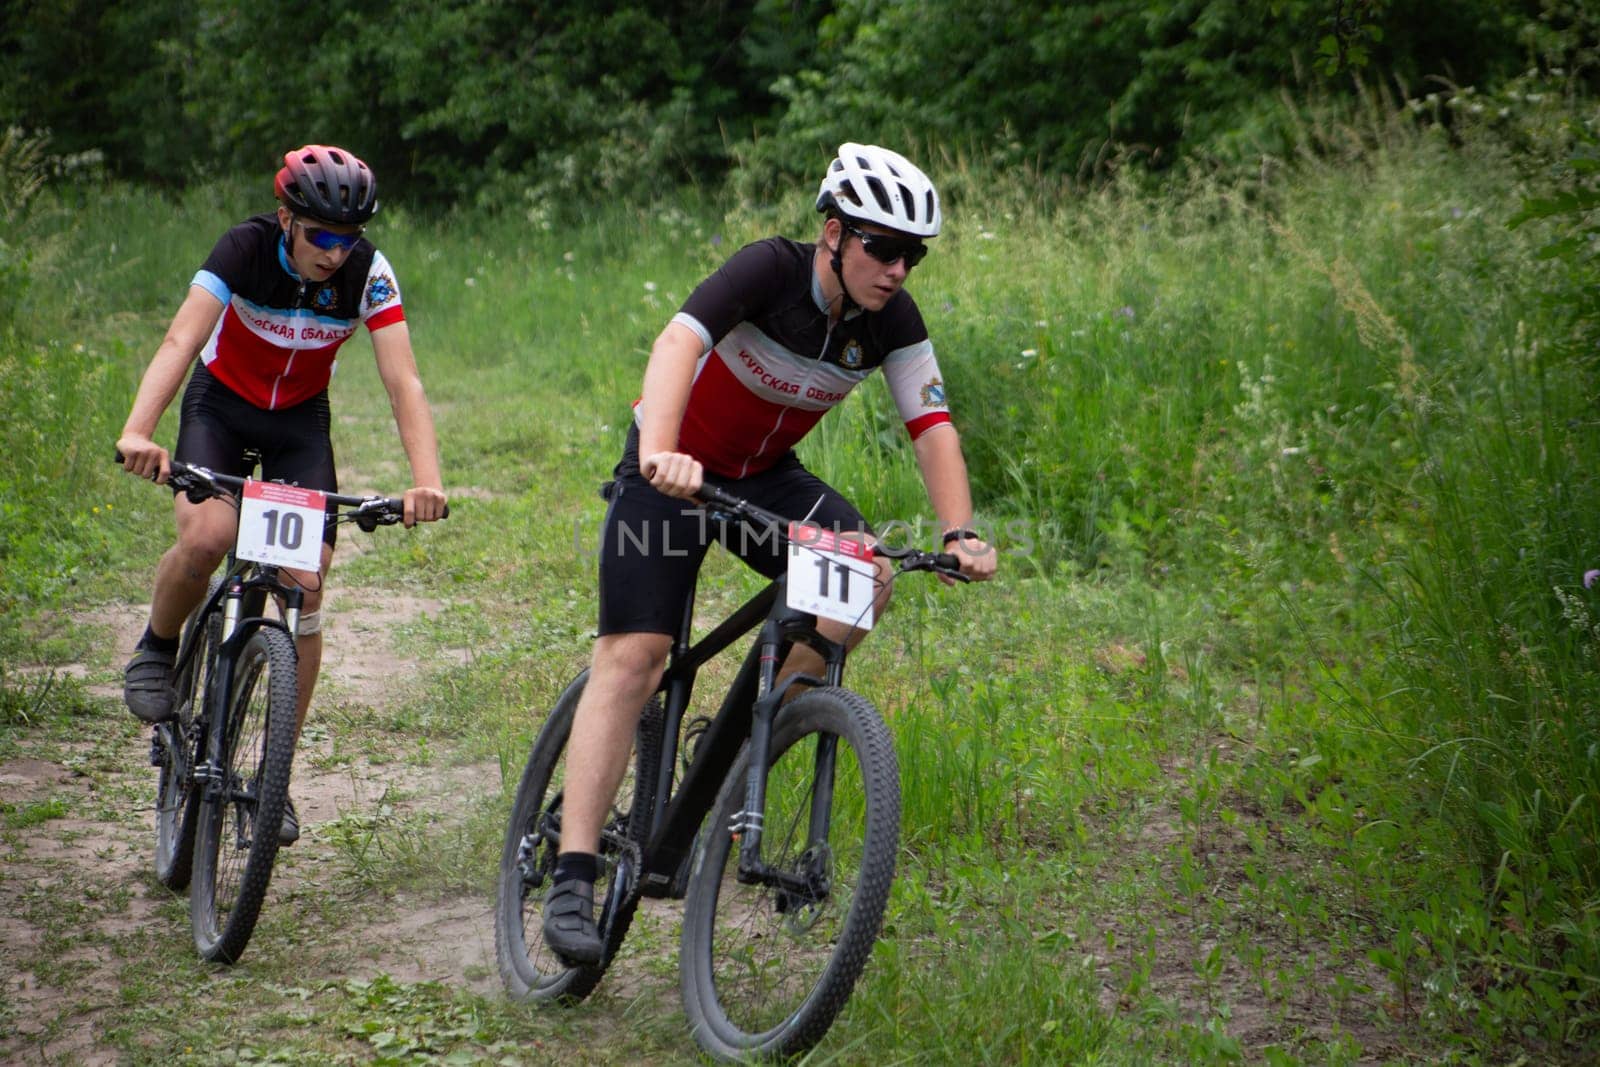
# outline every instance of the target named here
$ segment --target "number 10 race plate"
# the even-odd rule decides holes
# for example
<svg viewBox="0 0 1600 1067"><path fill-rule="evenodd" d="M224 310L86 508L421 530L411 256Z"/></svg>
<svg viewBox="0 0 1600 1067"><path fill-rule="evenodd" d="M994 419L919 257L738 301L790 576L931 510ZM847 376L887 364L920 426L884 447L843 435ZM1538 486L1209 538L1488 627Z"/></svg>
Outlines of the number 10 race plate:
<svg viewBox="0 0 1600 1067"><path fill-rule="evenodd" d="M871 546L838 537L832 530L792 522L789 527L790 544L788 565L787 602L791 607L866 630L872 628L874 591L877 573Z"/></svg>
<svg viewBox="0 0 1600 1067"><path fill-rule="evenodd" d="M324 493L278 483L251 480L246 482L241 499L236 549L237 557L269 564L313 571L320 569L323 530L326 517Z"/></svg>

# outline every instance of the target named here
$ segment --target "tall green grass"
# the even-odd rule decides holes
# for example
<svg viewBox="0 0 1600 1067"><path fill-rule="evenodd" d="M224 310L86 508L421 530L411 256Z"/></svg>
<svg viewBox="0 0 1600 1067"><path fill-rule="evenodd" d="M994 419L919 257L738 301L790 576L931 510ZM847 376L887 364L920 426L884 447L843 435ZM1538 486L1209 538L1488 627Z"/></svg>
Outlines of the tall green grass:
<svg viewBox="0 0 1600 1067"><path fill-rule="evenodd" d="M968 168L956 177L991 207L958 211L911 283L934 338L970 463L981 521L1002 547L1002 581L984 589L906 583L849 677L884 710L896 735L905 794L902 860L887 940L818 1062L984 1059L997 1062L1349 1062L1367 1046L1414 1055L1580 1057L1596 1050L1600 901L1600 593L1579 578L1599 565L1594 357L1557 344L1570 321L1534 230L1506 231L1526 175L1495 129L1458 122L1451 141L1374 107L1363 114L1307 119L1301 155L1242 178L1201 173L1156 193L1130 183L1080 193ZM426 697L393 712L392 727L500 761L512 781L541 712L586 657L592 625L596 488L614 462L651 341L697 280L737 245L777 229L808 237L814 220L800 191L770 206L695 200L599 212L570 232L512 213L431 219L387 207L372 232L397 267L454 497L452 520L415 537L376 538L332 580L430 592L451 605L410 640L473 650L471 663L430 672ZM107 458L138 377L214 234L262 201L255 185L199 189L175 201L121 186L44 189L22 222L31 282L0 347L1 654L45 661L80 656L92 637L58 619L107 598L137 599L169 530L165 496L117 475ZM870 382L805 443L802 455L880 522L933 523L892 403ZM364 341L352 344L334 381L335 441L348 487L394 491L406 474ZM703 585L705 621L753 584L737 567L713 557ZM450 855L478 848L486 889L498 845L483 818Z"/></svg>

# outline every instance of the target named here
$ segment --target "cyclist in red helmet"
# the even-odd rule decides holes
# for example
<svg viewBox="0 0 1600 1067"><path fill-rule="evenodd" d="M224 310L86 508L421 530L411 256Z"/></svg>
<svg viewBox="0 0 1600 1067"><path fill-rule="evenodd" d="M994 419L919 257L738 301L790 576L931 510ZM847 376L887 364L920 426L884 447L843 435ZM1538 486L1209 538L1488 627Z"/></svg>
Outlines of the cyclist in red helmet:
<svg viewBox="0 0 1600 1067"><path fill-rule="evenodd" d="M194 366L183 395L175 458L235 476L246 474L246 452L259 454L262 476L332 493L339 488L331 440L328 387L339 349L361 324L366 326L409 463L414 487L405 492L405 525L438 520L446 507L433 419L417 369L394 270L363 233L377 209L376 181L368 165L341 147L308 145L287 153L273 183L278 210L249 218L224 233L197 274L145 374L117 446L127 471L165 483L170 472L169 453L152 439L159 419ZM173 667L183 621L204 596L209 578L234 542L238 514L230 502L213 499L197 504L175 493L177 540L158 564L149 623L125 672L125 702L140 720L158 723L174 714ZM323 580L332 558L335 526L326 525L319 574L290 571L306 590L299 632L299 724L303 724L320 665ZM298 817L290 804L279 839L288 844L299 837Z"/></svg>

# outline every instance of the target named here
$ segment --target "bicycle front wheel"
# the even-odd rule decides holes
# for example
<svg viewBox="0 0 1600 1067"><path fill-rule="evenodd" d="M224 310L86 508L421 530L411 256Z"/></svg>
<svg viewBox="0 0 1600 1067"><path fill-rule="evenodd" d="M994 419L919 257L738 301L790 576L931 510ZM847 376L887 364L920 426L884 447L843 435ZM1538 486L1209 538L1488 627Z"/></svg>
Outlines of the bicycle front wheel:
<svg viewBox="0 0 1600 1067"><path fill-rule="evenodd" d="M496 957L503 985L511 999L578 1002L596 987L631 923L638 899L637 883L639 848L651 822L663 729L660 703L653 698L642 711L628 770L601 833L600 872L594 890L604 953L598 965L570 966L543 942L542 906L560 848L561 818L567 768L566 749L575 711L588 676L586 670L567 687L550 713L534 745L517 790L505 838L499 872L495 916Z"/></svg>
<svg viewBox="0 0 1600 1067"><path fill-rule="evenodd" d="M828 1030L860 976L879 933L895 869L900 813L898 768L889 731L870 702L840 688L820 688L803 694L781 709L774 722L760 853L764 869L750 885L739 881L740 835L732 827L744 804L751 757L748 745L723 784L688 889L680 955L683 1000L695 1039L718 1059L796 1055L814 1046Z"/></svg>
<svg viewBox="0 0 1600 1067"><path fill-rule="evenodd" d="M152 744L152 761L157 768L155 871L160 882L174 891L185 891L190 883L199 794L193 787L191 759L198 734L206 683L220 638L221 615L214 611L202 617L198 607L185 624L183 649L193 649L175 683L178 714L173 722L158 725ZM214 576L208 589L207 600L222 578Z"/></svg>
<svg viewBox="0 0 1600 1067"><path fill-rule="evenodd" d="M253 932L267 888L278 848L278 833L286 804L295 740L297 659L294 644L285 631L263 625L249 636L239 652L225 722L211 726L226 729L220 782L202 782L190 911L196 947L204 959L232 964L240 958Z"/></svg>

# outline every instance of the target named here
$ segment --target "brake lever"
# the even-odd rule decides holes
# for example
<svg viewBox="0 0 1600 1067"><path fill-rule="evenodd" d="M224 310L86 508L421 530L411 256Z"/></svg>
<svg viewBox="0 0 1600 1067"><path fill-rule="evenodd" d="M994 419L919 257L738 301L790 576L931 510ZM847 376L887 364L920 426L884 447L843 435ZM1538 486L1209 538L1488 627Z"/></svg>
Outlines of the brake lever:
<svg viewBox="0 0 1600 1067"><path fill-rule="evenodd" d="M973 579L961 571L959 567L959 561L956 556L950 553L929 554L925 557L926 563L924 567L918 568L930 570L935 573L963 583L970 583Z"/></svg>

